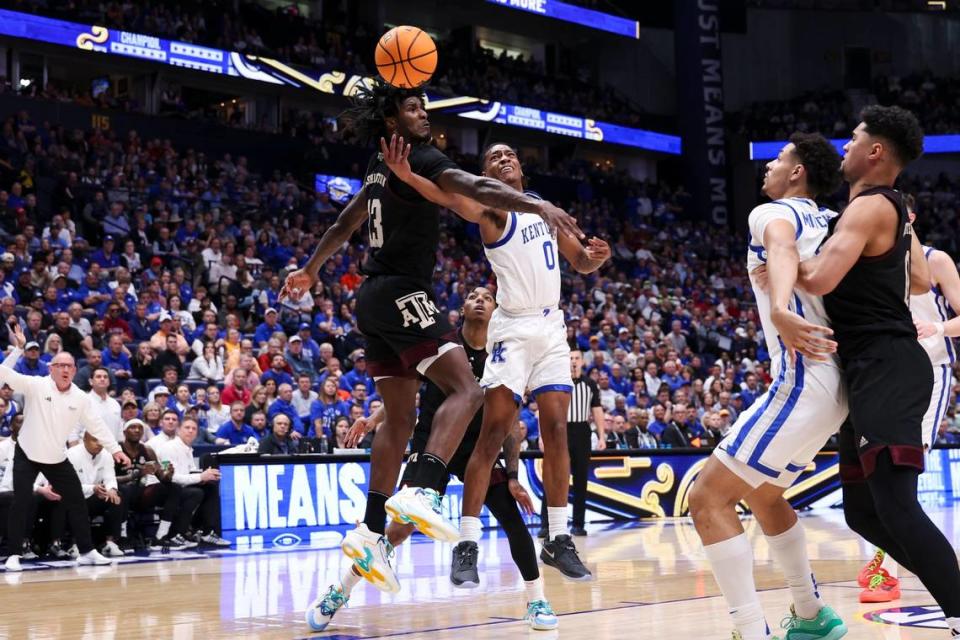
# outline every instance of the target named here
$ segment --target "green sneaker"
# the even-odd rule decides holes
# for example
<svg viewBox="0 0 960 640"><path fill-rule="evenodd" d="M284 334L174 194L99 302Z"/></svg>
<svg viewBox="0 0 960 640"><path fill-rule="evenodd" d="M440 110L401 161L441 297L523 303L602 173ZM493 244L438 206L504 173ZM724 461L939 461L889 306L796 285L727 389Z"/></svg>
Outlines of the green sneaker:
<svg viewBox="0 0 960 640"><path fill-rule="evenodd" d="M790 606L791 615L781 621L781 626L786 632L782 640L838 640L847 634L847 628L842 620L830 606L823 606L814 619L804 619L797 616L793 605Z"/></svg>

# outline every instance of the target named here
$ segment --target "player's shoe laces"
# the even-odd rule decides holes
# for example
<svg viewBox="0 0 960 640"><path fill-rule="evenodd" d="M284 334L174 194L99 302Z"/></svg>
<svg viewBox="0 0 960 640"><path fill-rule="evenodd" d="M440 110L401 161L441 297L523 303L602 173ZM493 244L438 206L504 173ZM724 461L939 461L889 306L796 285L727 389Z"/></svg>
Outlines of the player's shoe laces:
<svg viewBox="0 0 960 640"><path fill-rule="evenodd" d="M342 588L331 585L328 589L326 593L313 602L305 613L305 620L309 627L314 631L322 631L326 629L336 612L348 603L349 597L344 594Z"/></svg>
<svg viewBox="0 0 960 640"><path fill-rule="evenodd" d="M867 588L870 582L871 577L878 572L884 560L886 555L883 550L878 549L871 559L861 570L858 576L858 585L862 588Z"/></svg>
<svg viewBox="0 0 960 640"><path fill-rule="evenodd" d="M536 600L528 604L528 608L524 619L529 625L531 629L538 630L550 630L558 628L558 618L546 600Z"/></svg>
<svg viewBox="0 0 960 640"><path fill-rule="evenodd" d="M847 634L847 628L842 620L831 607L827 606L822 607L815 618L809 620L798 617L792 604L791 607L791 614L781 621L781 626L786 632L782 640L837 640Z"/></svg>
<svg viewBox="0 0 960 640"><path fill-rule="evenodd" d="M545 541L541 551L540 557L544 564L556 568L567 578L573 580L587 580L592 579L592 574L584 565L580 559L571 536L565 534L558 536L554 539Z"/></svg>
<svg viewBox="0 0 960 640"><path fill-rule="evenodd" d="M859 599L861 603L881 603L888 602L899 599L901 595L899 579L892 577L884 568L879 568L877 572L871 576L868 585L860 594Z"/></svg>
<svg viewBox="0 0 960 640"><path fill-rule="evenodd" d="M478 560L478 546L476 542L464 541L456 545L453 551L450 579L455 588L472 589L479 586L479 579L477 566Z"/></svg>
<svg viewBox="0 0 960 640"><path fill-rule="evenodd" d="M397 593L400 589L399 581L391 565L391 558L395 551L384 536L371 532L364 523L358 523L356 528L346 534L341 545L344 554L351 558L358 573L378 589L388 593Z"/></svg>
<svg viewBox="0 0 960 640"><path fill-rule="evenodd" d="M441 496L433 489L414 487L404 487L387 501L385 505L386 510L393 520L402 524L412 524L422 533L433 539L444 542L456 542L459 538L459 530L443 518L441 510Z"/></svg>

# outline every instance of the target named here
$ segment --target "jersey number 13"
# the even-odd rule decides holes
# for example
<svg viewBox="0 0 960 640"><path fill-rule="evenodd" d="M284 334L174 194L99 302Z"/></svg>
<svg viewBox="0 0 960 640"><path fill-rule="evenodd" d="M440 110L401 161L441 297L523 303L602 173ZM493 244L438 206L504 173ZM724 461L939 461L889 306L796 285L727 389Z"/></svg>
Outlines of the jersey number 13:
<svg viewBox="0 0 960 640"><path fill-rule="evenodd" d="M379 248L383 246L384 238L382 220L381 203L379 199L371 199L367 201L367 206L369 217L369 246L372 248Z"/></svg>

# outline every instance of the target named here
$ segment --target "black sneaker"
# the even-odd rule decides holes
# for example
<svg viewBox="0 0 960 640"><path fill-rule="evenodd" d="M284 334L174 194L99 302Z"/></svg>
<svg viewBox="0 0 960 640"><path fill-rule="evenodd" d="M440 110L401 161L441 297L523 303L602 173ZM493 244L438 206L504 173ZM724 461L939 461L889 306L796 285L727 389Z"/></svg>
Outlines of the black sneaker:
<svg viewBox="0 0 960 640"><path fill-rule="evenodd" d="M23 560L36 560L38 557L37 553L36 553L30 540L25 539L22 545L21 558Z"/></svg>
<svg viewBox="0 0 960 640"><path fill-rule="evenodd" d="M179 534L175 534L167 537L166 541L170 549L179 550L196 548L198 546L197 542L190 540Z"/></svg>
<svg viewBox="0 0 960 640"><path fill-rule="evenodd" d="M453 551L450 579L455 587L463 589L472 589L479 586L479 580L477 567L478 555L478 546L476 542L464 541L456 545Z"/></svg>
<svg viewBox="0 0 960 640"><path fill-rule="evenodd" d="M571 526L570 532L572 536L583 537L588 535L584 527L580 526Z"/></svg>
<svg viewBox="0 0 960 640"><path fill-rule="evenodd" d="M592 579L592 574L583 564L579 557L572 538L568 535L561 535L552 540L545 541L540 555L541 560L547 565L558 569L567 579L580 581Z"/></svg>
<svg viewBox="0 0 960 640"><path fill-rule="evenodd" d="M58 560L70 560L72 557L68 550L64 549L59 541L55 541L50 544L47 555Z"/></svg>

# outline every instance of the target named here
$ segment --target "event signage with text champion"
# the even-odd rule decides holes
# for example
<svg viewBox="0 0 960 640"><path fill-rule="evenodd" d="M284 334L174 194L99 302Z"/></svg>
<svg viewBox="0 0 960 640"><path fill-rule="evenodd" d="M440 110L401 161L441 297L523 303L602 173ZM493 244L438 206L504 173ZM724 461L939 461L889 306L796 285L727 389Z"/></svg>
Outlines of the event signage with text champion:
<svg viewBox="0 0 960 640"><path fill-rule="evenodd" d="M550 18L577 24L587 27L633 38L639 38L639 24L636 20L632 20L554 0L486 0L492 3L501 6L524 11Z"/></svg>
<svg viewBox="0 0 960 640"><path fill-rule="evenodd" d="M369 78L333 70L318 71L287 64L275 59L229 51L97 26L91 26L7 10L0 10L0 34L107 54L134 58L209 73L243 78L247 80L347 96L353 95L360 84L369 82ZM617 144L675 155L681 153L680 137L590 119L464 96L450 97L428 94L428 110L454 114L464 118L492 122L600 142Z"/></svg>

